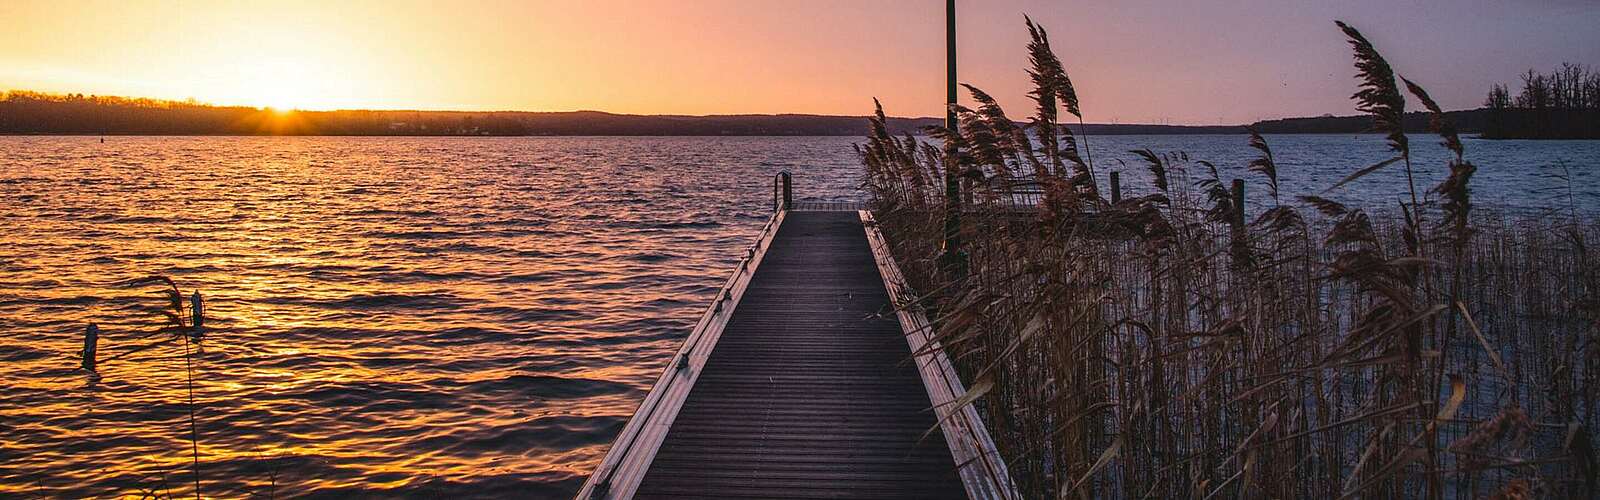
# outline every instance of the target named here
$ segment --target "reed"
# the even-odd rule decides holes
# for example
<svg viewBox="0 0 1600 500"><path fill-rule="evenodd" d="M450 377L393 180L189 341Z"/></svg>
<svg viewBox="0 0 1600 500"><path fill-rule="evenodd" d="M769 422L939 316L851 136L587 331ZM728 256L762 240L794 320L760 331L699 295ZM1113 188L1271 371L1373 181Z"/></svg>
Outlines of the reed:
<svg viewBox="0 0 1600 500"><path fill-rule="evenodd" d="M187 403L194 495L197 500L201 498L201 475L198 448L198 433L194 395L194 374L193 357L199 353L198 344L205 332L203 299L199 292L195 291L189 296L186 310L184 296L176 282L169 277L161 275L154 275L122 282L124 287L158 286L157 294L164 299L160 306L148 308L162 317L152 335L161 335L165 338L126 350L110 359L121 358L178 340L183 343L183 356L188 399ZM94 346L99 330L91 324L86 337L84 351L84 368L92 373Z"/></svg>
<svg viewBox="0 0 1600 500"><path fill-rule="evenodd" d="M986 388L973 398L1026 497L1523 498L1533 495L1590 499L1599 494L1593 436L1600 377L1600 274L1590 241L1600 236L1600 225L1569 208L1568 215L1533 219L1477 210L1471 203L1472 166L1445 115L1419 85L1398 76L1360 31L1339 22L1355 51L1361 86L1356 100L1388 137L1394 159L1356 171L1329 191L1279 199L1278 168L1267 139L1252 132L1248 144L1262 155L1247 166L1262 177L1272 205L1249 221L1211 164L1179 152L1136 151L1157 179L1154 194L1111 203L1101 198L1055 118L1061 92L1043 29L1028 21L1037 111L1028 126L1009 129L993 98L969 86L979 109L957 108L962 131L934 136L961 145L961 154L946 158L940 147L887 135L881 108L861 153L874 212L919 302L899 305L933 310L936 333L970 387ZM1431 128L1454 153L1446 180L1424 190L1409 173L1409 143L1399 129L1407 92L1435 117ZM1391 165L1408 170L1412 198L1395 210L1354 207L1337 201L1339 186ZM965 273L951 273L938 266L942 230L942 168L960 168L963 175ZM1024 203L1019 176L1044 185L1042 200Z"/></svg>

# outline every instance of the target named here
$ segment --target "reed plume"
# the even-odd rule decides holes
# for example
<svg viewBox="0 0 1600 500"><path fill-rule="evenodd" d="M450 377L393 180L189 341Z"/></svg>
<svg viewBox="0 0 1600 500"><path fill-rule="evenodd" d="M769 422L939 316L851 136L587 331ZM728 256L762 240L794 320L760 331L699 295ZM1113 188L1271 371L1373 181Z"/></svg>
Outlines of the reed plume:
<svg viewBox="0 0 1600 500"><path fill-rule="evenodd" d="M1430 113L1430 131L1439 134L1443 140L1442 145L1454 153L1456 162L1463 161L1464 148L1455 128L1438 105L1421 86L1403 77L1399 77L1412 95L1417 98Z"/></svg>
<svg viewBox="0 0 1600 500"><path fill-rule="evenodd" d="M1081 112L1076 91L1062 64L1051 48L1046 30L1025 16L1025 23L1030 33L1030 41L1027 47L1030 62L1029 75L1034 87L1030 94L1035 100L1036 114L1031 124L1055 174L1066 180L1071 188L1091 197L1098 197L1098 188L1089 165L1080 154L1072 130L1059 124L1058 106L1064 106L1069 113L1081 119ZM1072 171L1068 173L1066 163L1071 163Z"/></svg>
<svg viewBox="0 0 1600 500"><path fill-rule="evenodd" d="M1050 47L1047 30L1032 22L1031 18L1024 16L1030 36L1028 50L1033 68L1029 71L1038 92L1050 92L1054 98L1059 98L1069 113L1077 117L1081 117L1080 103L1074 87L1063 66Z"/></svg>
<svg viewBox="0 0 1600 500"><path fill-rule="evenodd" d="M1170 194L1170 184L1168 176L1167 162L1159 155L1149 149L1129 150L1129 152L1138 156L1146 162L1147 168L1153 177L1155 186L1159 191L1165 194Z"/></svg>
<svg viewBox="0 0 1600 500"><path fill-rule="evenodd" d="M1277 165L1270 147L1263 137L1253 128L1247 127L1249 135L1249 146L1260 152L1261 156L1254 159L1247 166L1248 170L1262 174L1267 177L1269 191L1275 205L1279 203L1279 190Z"/></svg>
<svg viewBox="0 0 1600 500"><path fill-rule="evenodd" d="M165 299L165 307L156 308L166 321L155 332L172 334L183 341L185 370L188 399L187 407L189 420L194 493L197 500L201 499L201 476L198 449L198 434L194 395L194 376L192 343L197 342L202 334L201 328L203 311L198 291L192 296L190 313L186 313L184 305L184 296L175 281L165 275L153 275L124 282L124 286L136 287L153 284L161 285L161 289L158 293ZM184 321L186 317L190 318L189 322Z"/></svg>
<svg viewBox="0 0 1600 500"><path fill-rule="evenodd" d="M1450 172L1446 180L1433 190L1443 196L1444 200L1442 207L1445 215L1440 224L1450 226L1453 230L1453 237L1459 241L1463 241L1470 236L1469 219L1471 205L1470 200L1470 179L1476 170L1475 166L1464 160L1464 147L1454 126L1437 104L1422 87L1408 79L1401 77L1409 92L1418 99L1430 113L1429 129L1441 137L1443 146L1452 152L1454 157L1449 164Z"/></svg>
<svg viewBox="0 0 1600 500"><path fill-rule="evenodd" d="M1403 132L1404 99L1395 83L1396 76L1391 66L1368 39L1358 30L1341 21L1334 21L1349 39L1349 43L1354 51L1355 65L1358 71L1357 78L1361 80L1358 92L1351 97L1357 101L1357 110L1373 115L1375 129L1387 135L1391 151L1399 155L1409 155L1408 141Z"/></svg>
<svg viewBox="0 0 1600 500"><path fill-rule="evenodd" d="M1409 163L1409 146L1403 125L1405 101L1395 82L1396 76L1392 68L1367 38L1354 28L1341 21L1334 22L1343 31L1354 51L1355 65L1358 71L1357 77L1361 82L1359 89L1352 97L1357 103L1357 109L1372 116L1374 129L1384 134L1395 157L1356 171L1335 184L1335 189L1397 162L1404 162L1413 206L1419 205L1415 184Z"/></svg>

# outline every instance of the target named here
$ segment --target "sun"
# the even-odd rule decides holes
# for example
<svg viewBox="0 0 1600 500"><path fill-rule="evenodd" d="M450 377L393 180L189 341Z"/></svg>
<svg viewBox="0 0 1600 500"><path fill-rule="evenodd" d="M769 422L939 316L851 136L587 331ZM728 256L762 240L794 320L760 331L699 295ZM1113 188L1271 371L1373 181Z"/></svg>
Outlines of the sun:
<svg viewBox="0 0 1600 500"><path fill-rule="evenodd" d="M321 110L336 106L341 89L348 86L343 74L336 68L320 64L314 59L286 56L281 58L249 61L234 68L230 93L236 96L236 102L284 114L299 110Z"/></svg>
<svg viewBox="0 0 1600 500"><path fill-rule="evenodd" d="M249 97L256 105L281 114L291 112L297 109L304 109L312 104L316 91L302 82L286 79L277 79L246 90Z"/></svg>

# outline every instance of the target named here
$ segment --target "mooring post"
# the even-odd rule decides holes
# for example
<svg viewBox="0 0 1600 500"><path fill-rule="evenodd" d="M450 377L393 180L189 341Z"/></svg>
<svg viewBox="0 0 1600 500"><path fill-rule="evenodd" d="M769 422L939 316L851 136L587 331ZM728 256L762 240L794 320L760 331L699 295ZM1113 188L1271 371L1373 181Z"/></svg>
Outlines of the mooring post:
<svg viewBox="0 0 1600 500"><path fill-rule="evenodd" d="M1114 204L1120 203L1122 199L1120 177L1120 172L1116 171L1111 171L1109 174L1109 184L1111 192L1111 202Z"/></svg>
<svg viewBox="0 0 1600 500"><path fill-rule="evenodd" d="M98 326L91 322L86 329L81 355L81 366L85 371L92 372L96 372L97 358L97 345L99 334Z"/></svg>
<svg viewBox="0 0 1600 500"><path fill-rule="evenodd" d="M782 195L783 209L786 210L792 208L793 201L792 192L792 181L791 174L787 172L781 172Z"/></svg>
<svg viewBox="0 0 1600 500"><path fill-rule="evenodd" d="M1238 228L1242 229L1245 225L1245 213L1244 204L1245 200L1244 195L1244 181L1241 179L1233 179L1231 192L1233 204L1235 208L1235 216L1234 225Z"/></svg>
<svg viewBox="0 0 1600 500"><path fill-rule="evenodd" d="M195 290L190 297L191 324L191 337L198 339L204 335L204 308L202 296L198 290Z"/></svg>

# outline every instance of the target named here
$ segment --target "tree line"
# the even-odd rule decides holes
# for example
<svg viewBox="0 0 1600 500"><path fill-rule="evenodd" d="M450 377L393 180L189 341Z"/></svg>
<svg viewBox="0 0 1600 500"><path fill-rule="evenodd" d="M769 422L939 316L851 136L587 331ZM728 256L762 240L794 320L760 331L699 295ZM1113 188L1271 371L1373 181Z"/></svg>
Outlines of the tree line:
<svg viewBox="0 0 1600 500"><path fill-rule="evenodd" d="M1571 139L1587 139L1600 138L1600 74L1585 65L1566 63L1547 74L1530 69L1521 75L1522 89L1514 95L1506 84L1495 84L1485 98L1484 107L1490 111L1482 136L1488 138Z"/></svg>
<svg viewBox="0 0 1600 500"><path fill-rule="evenodd" d="M194 101L178 101L75 94L51 94L20 90L0 94L0 134L205 135L525 135L530 131L524 122L508 114L420 111L282 111L242 106L215 106Z"/></svg>
<svg viewBox="0 0 1600 500"><path fill-rule="evenodd" d="M594 111L552 112L493 111L487 112L389 110L281 111L241 106L215 106L198 102L16 91L0 93L0 134L157 135L282 135L441 136L608 135L633 136L682 135L704 136L721 135L859 135L866 132L866 117L805 115L658 116L616 114ZM934 119L892 118L890 126L898 132L913 132L938 121Z"/></svg>

